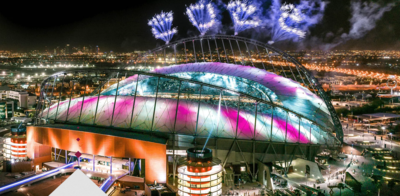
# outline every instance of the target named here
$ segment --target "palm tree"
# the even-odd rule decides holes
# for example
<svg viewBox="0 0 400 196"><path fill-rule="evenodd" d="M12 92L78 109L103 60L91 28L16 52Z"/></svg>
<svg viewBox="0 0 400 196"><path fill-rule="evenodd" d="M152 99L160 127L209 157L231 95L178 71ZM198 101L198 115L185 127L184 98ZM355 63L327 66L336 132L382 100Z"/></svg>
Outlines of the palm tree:
<svg viewBox="0 0 400 196"><path fill-rule="evenodd" d="M380 196L380 190L382 186L382 185L380 181L374 185L377 187L378 191L378 196Z"/></svg>
<svg viewBox="0 0 400 196"><path fill-rule="evenodd" d="M395 183L394 179L391 179L388 184L389 189L392 190L393 190L394 185L395 187Z"/></svg>
<svg viewBox="0 0 400 196"><path fill-rule="evenodd" d="M341 190L345 188L344 184L343 183L339 183L338 186L338 187L340 190L340 196L341 196Z"/></svg>
<svg viewBox="0 0 400 196"><path fill-rule="evenodd" d="M375 186L378 190L378 196L380 195L380 190L382 186L381 179L382 181L382 176L378 176L374 175L373 177L372 175L373 180L374 181L372 181Z"/></svg>

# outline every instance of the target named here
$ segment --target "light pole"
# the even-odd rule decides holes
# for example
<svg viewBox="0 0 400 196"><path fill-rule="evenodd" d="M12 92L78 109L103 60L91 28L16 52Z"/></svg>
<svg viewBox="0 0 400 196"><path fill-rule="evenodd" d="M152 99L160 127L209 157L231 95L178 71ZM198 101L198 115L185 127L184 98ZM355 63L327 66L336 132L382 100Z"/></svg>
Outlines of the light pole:
<svg viewBox="0 0 400 196"><path fill-rule="evenodd" d="M391 137L391 151L392 149L392 133L390 133Z"/></svg>
<svg viewBox="0 0 400 196"><path fill-rule="evenodd" d="M352 155L353 147L353 142L352 145L351 153Z"/></svg>
<svg viewBox="0 0 400 196"><path fill-rule="evenodd" d="M385 127L384 126L382 127L383 133L385 136ZM383 145L384 148L384 140L381 140Z"/></svg>

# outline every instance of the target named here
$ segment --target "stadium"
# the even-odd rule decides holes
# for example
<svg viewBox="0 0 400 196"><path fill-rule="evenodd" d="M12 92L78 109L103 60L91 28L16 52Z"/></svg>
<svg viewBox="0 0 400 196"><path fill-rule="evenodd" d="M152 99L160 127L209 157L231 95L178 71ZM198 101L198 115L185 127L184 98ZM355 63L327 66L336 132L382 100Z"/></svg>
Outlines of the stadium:
<svg viewBox="0 0 400 196"><path fill-rule="evenodd" d="M175 41L149 51L144 54L135 61L135 66L116 69L100 70L69 70L54 74L43 81L36 113L35 126L27 126L28 157L32 158L35 166L42 168L45 162L64 159L67 164L78 150L89 166L93 161L93 171L95 171L95 159L111 159L106 165L110 167L108 174L124 169L131 175L136 175L135 162L140 161L140 177L144 177L145 183L174 183L180 156L186 156L186 149L206 147L212 151L212 156L220 161L221 168L238 167L252 179L266 184L264 169L260 167L270 163L274 166L280 165L283 176L288 173L293 160L297 157L314 162L316 154L325 149L331 149L339 146L344 139L341 124L329 99L316 79L295 59L286 53L269 45L250 39L235 36L217 35L210 36L204 35ZM60 97L62 87L73 87L66 97ZM224 176L225 181L234 180L234 173L230 178L225 171ZM94 91L87 91L88 87L95 87ZM115 167L111 164L121 164Z"/></svg>

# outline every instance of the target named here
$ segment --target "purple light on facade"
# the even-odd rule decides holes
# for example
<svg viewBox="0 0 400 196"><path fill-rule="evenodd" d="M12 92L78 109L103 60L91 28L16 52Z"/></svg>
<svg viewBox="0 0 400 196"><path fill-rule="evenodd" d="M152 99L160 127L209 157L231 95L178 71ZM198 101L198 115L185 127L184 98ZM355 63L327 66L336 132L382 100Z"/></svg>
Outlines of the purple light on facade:
<svg viewBox="0 0 400 196"><path fill-rule="evenodd" d="M30 177L27 178L10 184L2 187L0 187L0 193L9 189L15 188L15 187L23 185L30 182L46 176L52 174L56 172L58 172L63 169L73 166L76 163L74 162L63 166L46 172Z"/></svg>

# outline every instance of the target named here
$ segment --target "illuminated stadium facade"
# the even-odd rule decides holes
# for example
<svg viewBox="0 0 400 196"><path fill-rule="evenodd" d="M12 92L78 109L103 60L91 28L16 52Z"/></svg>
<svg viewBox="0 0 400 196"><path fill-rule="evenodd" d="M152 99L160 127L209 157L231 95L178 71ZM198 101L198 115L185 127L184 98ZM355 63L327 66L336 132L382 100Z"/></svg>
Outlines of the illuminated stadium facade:
<svg viewBox="0 0 400 196"><path fill-rule="evenodd" d="M176 41L150 51L137 60L135 66L123 69L66 71L55 74L43 81L36 117L36 127L69 126L80 126L107 129L106 133L96 132L96 134L113 135L119 137L127 137L121 135L133 133L142 135L134 139L155 137L165 139L166 150L172 150L173 160L178 155L176 150L185 150L189 148L206 146L213 150L214 156L220 159L223 167L228 163L246 163L248 174L256 176L255 165L258 161L283 161L290 165L294 155L312 160L321 147L334 147L339 145L343 139L342 127L332 105L316 79L298 62L287 54L271 46L252 40L234 36L204 36ZM62 88L67 84L73 86L65 99L55 95L58 86ZM88 92L89 85L97 86L96 90ZM44 134L47 138L42 140L51 140L50 134ZM177 162L172 161L174 169ZM252 172L249 166L253 163ZM28 129L28 144L30 134ZM34 141L40 143L39 138Z"/></svg>

